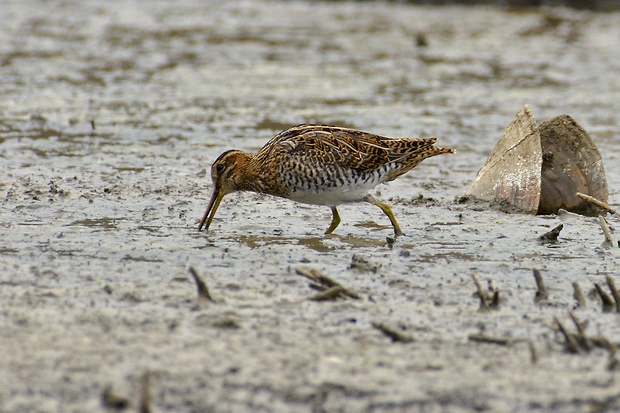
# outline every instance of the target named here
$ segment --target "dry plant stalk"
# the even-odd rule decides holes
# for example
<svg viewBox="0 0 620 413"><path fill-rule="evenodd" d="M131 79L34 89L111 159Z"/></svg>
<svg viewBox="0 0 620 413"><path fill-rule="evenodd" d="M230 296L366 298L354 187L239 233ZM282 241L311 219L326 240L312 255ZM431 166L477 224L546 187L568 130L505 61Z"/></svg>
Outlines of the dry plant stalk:
<svg viewBox="0 0 620 413"><path fill-rule="evenodd" d="M579 342L586 351L590 351L592 349L593 345L592 341L585 335L585 325L579 321L573 311L569 309L569 315L574 323L576 327L578 333L576 335Z"/></svg>
<svg viewBox="0 0 620 413"><path fill-rule="evenodd" d="M482 334L472 334L467 337L471 341L485 343L501 345L505 346L509 346L513 344L513 340L509 338L497 337L489 336Z"/></svg>
<svg viewBox="0 0 620 413"><path fill-rule="evenodd" d="M610 352L611 359L615 359L616 346L603 336L589 337L585 334L586 323L580 322L572 311L569 311L569 315L576 328L576 333L569 332L559 321L557 318L554 318L555 324L553 328L560 332L565 337L565 346L566 350L572 353L578 353L582 351L590 352L594 347L598 347L606 349Z"/></svg>
<svg viewBox="0 0 620 413"><path fill-rule="evenodd" d="M602 300L603 312L609 312L616 311L616 304L612 299L602 288L598 283L595 283L594 285L597 292Z"/></svg>
<svg viewBox="0 0 620 413"><path fill-rule="evenodd" d="M372 326L381 332L392 340L392 342L402 342L404 343L413 341L413 338L412 338L401 331L384 323L376 322L372 322Z"/></svg>
<svg viewBox="0 0 620 413"><path fill-rule="evenodd" d="M534 345L532 341L528 339L516 339L500 337L489 336L482 334L472 334L467 338L471 341L506 346L512 346L515 344L524 342L528 344L528 348L530 352L530 359L533 365L538 362L538 357Z"/></svg>
<svg viewBox="0 0 620 413"><path fill-rule="evenodd" d="M341 285L326 275L322 272L316 269L307 267L300 267L296 269L297 274L304 276L318 283L327 287L332 287Z"/></svg>
<svg viewBox="0 0 620 413"><path fill-rule="evenodd" d="M210 293L204 281L200 277L197 272L193 267L189 267L189 271L197 287L197 300L199 304L206 301L215 302Z"/></svg>
<svg viewBox="0 0 620 413"><path fill-rule="evenodd" d="M492 295L490 297L484 290L482 286L481 282L479 278L476 274L472 274L471 276L476 286L476 294L480 300L480 304L479 311L487 311L493 309L498 309L501 301L499 290L495 289L491 284Z"/></svg>
<svg viewBox="0 0 620 413"><path fill-rule="evenodd" d="M151 405L150 382L150 372L146 371L143 375L141 379L141 389L139 407L138 409L139 413L152 413Z"/></svg>
<svg viewBox="0 0 620 413"><path fill-rule="evenodd" d="M580 347L574 335L568 332L557 318L555 316L554 320L559 330L565 338L565 345L567 350L572 353L577 353L580 351Z"/></svg>
<svg viewBox="0 0 620 413"><path fill-rule="evenodd" d="M537 269L533 269L533 274L537 286L537 290L535 296L535 302L539 303L542 302L546 302L548 298L548 291L544 283L541 272Z"/></svg>
<svg viewBox="0 0 620 413"><path fill-rule="evenodd" d="M607 283L612 293L613 298L615 302L616 312L620 312L620 294L617 288L616 288L614 279L609 275L607 275L606 278Z"/></svg>
<svg viewBox="0 0 620 413"><path fill-rule="evenodd" d="M575 195L587 201L596 205L610 213L620 216L620 214L616 211L608 204L601 201L589 195L584 194L578 191Z"/></svg>
<svg viewBox="0 0 620 413"><path fill-rule="evenodd" d="M346 296L346 290L342 286L338 285L337 286L331 287L311 297L310 296L310 300L315 301L331 301L341 297Z"/></svg>
<svg viewBox="0 0 620 413"><path fill-rule="evenodd" d="M609 227L605 219L602 215L599 215L598 219L605 236L605 240L604 242L605 244L609 244L609 246L613 246L613 239L610 228Z"/></svg>
<svg viewBox="0 0 620 413"><path fill-rule="evenodd" d="M574 293L573 295L576 300L579 307L585 307L586 303L586 301L582 291L577 281L574 281L572 284L574 289Z"/></svg>
<svg viewBox="0 0 620 413"><path fill-rule="evenodd" d="M131 404L127 398L119 396L113 392L111 386L107 385L104 389L101 394L101 402L104 407L109 409L120 410L126 409Z"/></svg>
<svg viewBox="0 0 620 413"><path fill-rule="evenodd" d="M476 274L472 274L471 276L476 286L477 291L476 293L478 296L480 300L480 306L479 310L482 311L486 311L490 309L489 304L488 304L486 295L483 289L479 278Z"/></svg>
<svg viewBox="0 0 620 413"><path fill-rule="evenodd" d="M355 299L360 299L361 297L356 293L346 288L320 271L312 268L304 267L300 267L296 269L297 274L304 276L317 283L316 288L322 291L321 293L310 298L311 300L320 301L333 300L340 297L347 297Z"/></svg>
<svg viewBox="0 0 620 413"><path fill-rule="evenodd" d="M531 363L533 364L537 364L538 360L538 356L534 345L532 341L531 340L527 340L528 347L530 351Z"/></svg>

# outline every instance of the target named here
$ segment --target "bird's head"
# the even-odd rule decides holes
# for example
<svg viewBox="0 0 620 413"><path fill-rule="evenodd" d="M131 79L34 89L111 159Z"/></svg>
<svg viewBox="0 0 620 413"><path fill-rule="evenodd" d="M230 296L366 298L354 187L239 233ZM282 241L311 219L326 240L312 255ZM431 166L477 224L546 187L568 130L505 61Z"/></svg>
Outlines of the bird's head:
<svg viewBox="0 0 620 413"><path fill-rule="evenodd" d="M207 231L224 196L232 192L241 190L240 183L243 177L243 170L246 165L249 156L247 153L237 150L230 150L221 154L214 162L211 169L211 176L213 184L213 191L206 210L199 225L199 232L204 225Z"/></svg>

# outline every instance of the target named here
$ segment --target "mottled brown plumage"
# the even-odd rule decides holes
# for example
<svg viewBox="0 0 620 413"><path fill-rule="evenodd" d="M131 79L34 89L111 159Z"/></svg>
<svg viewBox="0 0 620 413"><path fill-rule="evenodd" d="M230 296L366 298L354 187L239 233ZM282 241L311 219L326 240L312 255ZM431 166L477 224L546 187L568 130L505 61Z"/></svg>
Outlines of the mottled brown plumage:
<svg viewBox="0 0 620 413"><path fill-rule="evenodd" d="M250 191L282 197L305 203L331 206L333 215L332 222L326 233L331 233L338 226L340 219L336 206L344 203L363 201L371 202L381 208L391 221L396 235L403 234L389 206L373 198L368 192L378 184L393 180L409 171L426 158L445 153L456 153L453 149L435 148L436 138L394 138L338 127L318 125L300 125L283 131L274 137L255 155L236 150L226 151L217 158L211 169L214 190L198 230L206 224L208 229L222 198L227 194L238 191Z"/></svg>

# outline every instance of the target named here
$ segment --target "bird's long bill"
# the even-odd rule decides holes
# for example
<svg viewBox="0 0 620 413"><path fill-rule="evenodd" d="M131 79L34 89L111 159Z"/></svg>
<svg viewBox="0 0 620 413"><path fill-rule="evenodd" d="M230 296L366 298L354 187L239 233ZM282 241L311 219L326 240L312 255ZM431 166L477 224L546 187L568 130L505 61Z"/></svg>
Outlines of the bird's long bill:
<svg viewBox="0 0 620 413"><path fill-rule="evenodd" d="M217 188L215 188L210 199L206 210L203 216L198 229L202 231L202 227L206 224L205 230L209 230L208 229L214 217L218 207L224 195L222 191Z"/></svg>

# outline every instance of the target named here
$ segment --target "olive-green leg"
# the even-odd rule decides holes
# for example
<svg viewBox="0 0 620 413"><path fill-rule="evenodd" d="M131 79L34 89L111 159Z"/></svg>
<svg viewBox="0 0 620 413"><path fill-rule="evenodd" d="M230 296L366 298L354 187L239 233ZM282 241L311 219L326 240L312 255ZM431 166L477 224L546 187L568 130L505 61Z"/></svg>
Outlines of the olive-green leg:
<svg viewBox="0 0 620 413"><path fill-rule="evenodd" d="M331 234L337 227L340 224L341 220L338 212L336 207L335 206L331 207L333 217L329 227L326 231L325 234Z"/></svg>
<svg viewBox="0 0 620 413"><path fill-rule="evenodd" d="M395 236L405 235L404 234L393 213L390 206L373 198L370 198L369 201L380 208L390 220L393 225Z"/></svg>

